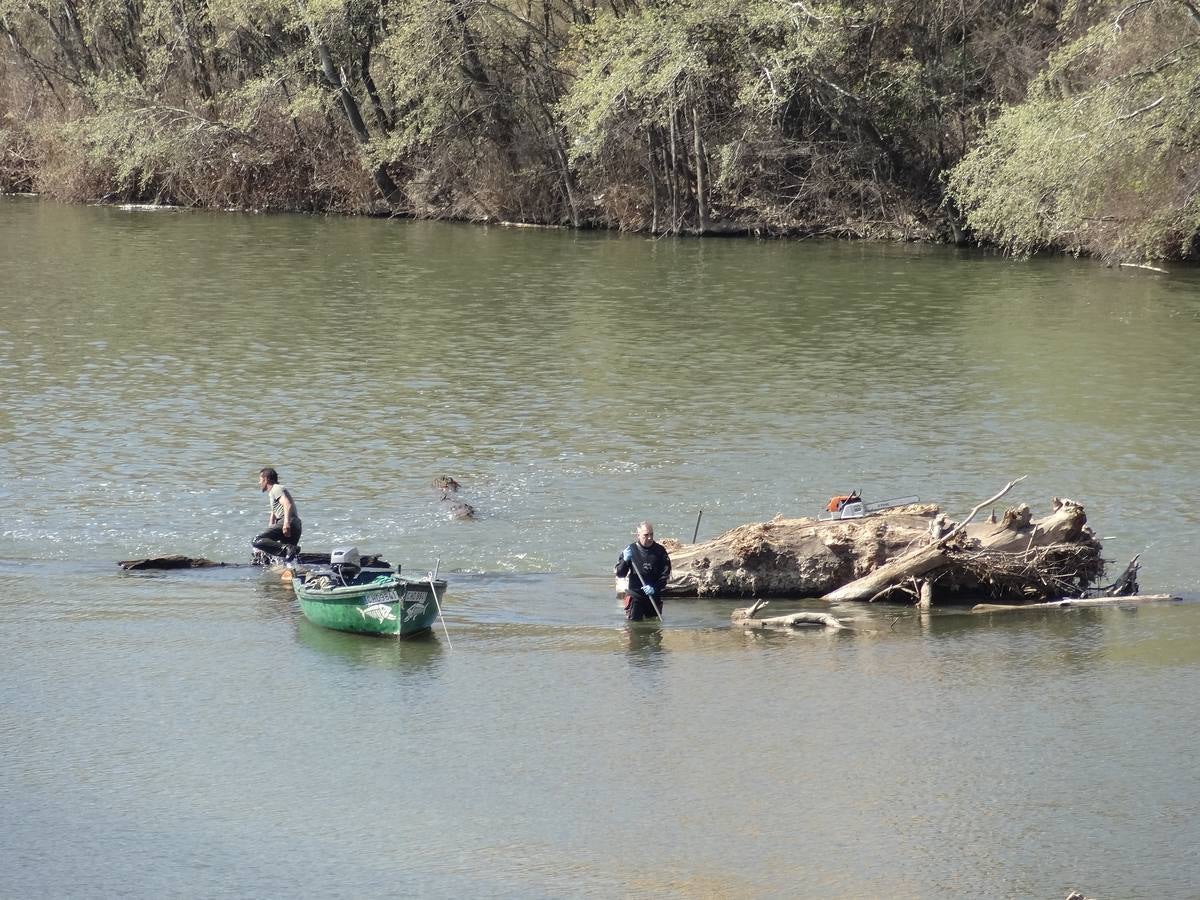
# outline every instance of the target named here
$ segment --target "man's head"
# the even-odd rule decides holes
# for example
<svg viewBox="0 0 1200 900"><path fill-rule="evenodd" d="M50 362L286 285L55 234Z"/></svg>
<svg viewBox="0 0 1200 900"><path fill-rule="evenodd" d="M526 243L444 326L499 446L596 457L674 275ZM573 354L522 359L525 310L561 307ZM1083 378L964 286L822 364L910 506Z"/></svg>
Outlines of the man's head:
<svg viewBox="0 0 1200 900"><path fill-rule="evenodd" d="M637 542L644 547L648 547L654 543L654 526L649 521L643 521L637 526L636 536Z"/></svg>
<svg viewBox="0 0 1200 900"><path fill-rule="evenodd" d="M278 483L278 474L274 468L270 467L264 467L260 472L260 489L263 493L269 491L272 486Z"/></svg>

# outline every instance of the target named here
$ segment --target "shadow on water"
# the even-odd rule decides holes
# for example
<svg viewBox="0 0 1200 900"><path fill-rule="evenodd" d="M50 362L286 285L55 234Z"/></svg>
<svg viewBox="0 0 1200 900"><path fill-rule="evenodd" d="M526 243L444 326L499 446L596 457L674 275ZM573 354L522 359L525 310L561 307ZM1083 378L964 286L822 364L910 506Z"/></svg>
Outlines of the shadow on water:
<svg viewBox="0 0 1200 900"><path fill-rule="evenodd" d="M393 669L414 672L430 668L440 661L444 653L443 641L432 631L401 639L390 636L359 635L331 630L313 624L301 616L297 619L296 634L299 643L325 656L336 658L364 667Z"/></svg>

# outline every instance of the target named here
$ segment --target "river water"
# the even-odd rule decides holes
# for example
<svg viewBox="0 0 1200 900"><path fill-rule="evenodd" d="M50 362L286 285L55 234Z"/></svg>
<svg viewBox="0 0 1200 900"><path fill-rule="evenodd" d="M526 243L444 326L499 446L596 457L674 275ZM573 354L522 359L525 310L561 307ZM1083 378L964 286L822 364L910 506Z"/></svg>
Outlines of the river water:
<svg viewBox="0 0 1200 900"><path fill-rule="evenodd" d="M1195 559L1200 489L1200 271L1164 275L1065 259L1015 261L940 247L667 239L411 222L63 207L26 198L0 198L0 897L576 896L1063 897L1074 887L1102 897L1196 897L1200 871L1194 825L1200 806L1191 707L1200 691L1200 571ZM868 500L915 494L960 516L1016 475L1029 476L1011 495L1045 514L1054 494L1082 501L1116 571L1140 552L1143 590L1178 594L1184 602L1134 608L981 615L880 605L835 608L856 627L840 634L749 635L728 626L732 602L671 600L662 626L624 626L612 596L610 566L642 517L663 536L704 536L778 514L815 514L830 495L858 488ZM352 543L421 574L435 567L449 579L445 631L404 643L326 632L305 622L286 588L247 566L138 576L117 571L116 560L175 552L242 564L268 513L256 473L275 465L301 507L308 550ZM452 474L478 518L455 521L431 481Z"/></svg>

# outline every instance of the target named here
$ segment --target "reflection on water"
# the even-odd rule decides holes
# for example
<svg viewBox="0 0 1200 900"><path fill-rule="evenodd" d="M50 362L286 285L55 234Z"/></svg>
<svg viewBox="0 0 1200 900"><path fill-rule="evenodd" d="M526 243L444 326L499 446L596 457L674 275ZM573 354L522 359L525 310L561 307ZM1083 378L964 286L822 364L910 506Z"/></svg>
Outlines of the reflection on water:
<svg viewBox="0 0 1200 900"><path fill-rule="evenodd" d="M396 669L411 673L418 673L435 667L444 652L444 640L431 631L401 639L394 637L350 634L320 627L299 616L296 620L296 636L300 644L329 657L368 667Z"/></svg>
<svg viewBox="0 0 1200 900"><path fill-rule="evenodd" d="M625 647L628 652L631 663L640 666L653 666L660 665L663 648L663 626L655 622L642 622L638 623L628 622L621 630Z"/></svg>

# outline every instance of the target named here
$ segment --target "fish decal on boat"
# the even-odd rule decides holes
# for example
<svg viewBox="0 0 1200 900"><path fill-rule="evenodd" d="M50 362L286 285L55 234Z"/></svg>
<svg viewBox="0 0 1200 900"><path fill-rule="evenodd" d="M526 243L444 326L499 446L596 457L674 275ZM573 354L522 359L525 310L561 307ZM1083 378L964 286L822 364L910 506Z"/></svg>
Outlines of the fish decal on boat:
<svg viewBox="0 0 1200 900"><path fill-rule="evenodd" d="M424 615L427 609L428 599L427 595L421 594L421 599L404 609L403 617L403 621L407 622ZM406 595L406 599L413 593L409 591Z"/></svg>
<svg viewBox="0 0 1200 900"><path fill-rule="evenodd" d="M395 616L388 603L372 603L371 605L357 609L359 613L364 619L368 618L380 622L395 620Z"/></svg>

